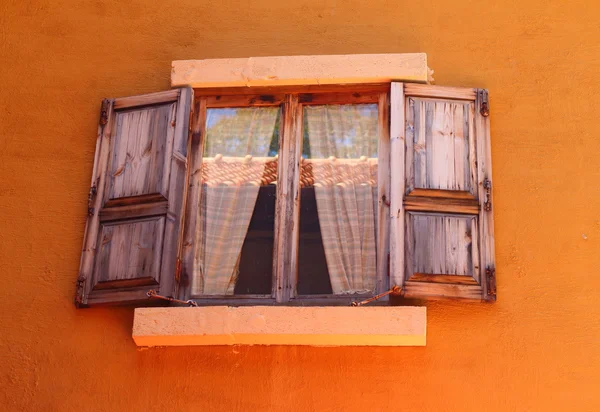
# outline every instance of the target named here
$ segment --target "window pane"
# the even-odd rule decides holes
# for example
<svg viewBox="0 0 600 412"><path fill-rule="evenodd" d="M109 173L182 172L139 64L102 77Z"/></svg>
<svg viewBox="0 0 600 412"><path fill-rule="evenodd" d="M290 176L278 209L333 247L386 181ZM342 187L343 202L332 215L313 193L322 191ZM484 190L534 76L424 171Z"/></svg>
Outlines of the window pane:
<svg viewBox="0 0 600 412"><path fill-rule="evenodd" d="M197 236L192 287L192 295L272 294L272 273L275 203L279 130L279 108L254 108L207 109L206 138L202 169L202 185L198 221Z"/></svg>
<svg viewBox="0 0 600 412"><path fill-rule="evenodd" d="M378 135L378 109L376 104L305 106L304 114L303 157L301 167L301 196L298 283L298 295L321 294L349 294L374 292L376 276L376 242Z"/></svg>

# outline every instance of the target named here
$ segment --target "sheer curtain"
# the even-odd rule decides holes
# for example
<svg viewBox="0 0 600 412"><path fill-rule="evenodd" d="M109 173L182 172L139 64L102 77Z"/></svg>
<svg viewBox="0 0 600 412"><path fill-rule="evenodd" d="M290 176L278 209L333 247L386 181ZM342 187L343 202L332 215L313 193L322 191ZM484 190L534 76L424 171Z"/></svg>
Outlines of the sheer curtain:
<svg viewBox="0 0 600 412"><path fill-rule="evenodd" d="M333 294L364 293L374 291L376 276L375 207L377 184L377 107L372 105L334 105L330 106L307 106L305 112L311 160L317 206L321 232Z"/></svg>
<svg viewBox="0 0 600 412"><path fill-rule="evenodd" d="M207 114L207 130L202 170L202 184L196 238L197 239L191 292L195 295L233 295L237 278L240 255L254 209L267 162L273 161L274 157L268 157L279 108L243 108L241 109L208 109Z"/></svg>

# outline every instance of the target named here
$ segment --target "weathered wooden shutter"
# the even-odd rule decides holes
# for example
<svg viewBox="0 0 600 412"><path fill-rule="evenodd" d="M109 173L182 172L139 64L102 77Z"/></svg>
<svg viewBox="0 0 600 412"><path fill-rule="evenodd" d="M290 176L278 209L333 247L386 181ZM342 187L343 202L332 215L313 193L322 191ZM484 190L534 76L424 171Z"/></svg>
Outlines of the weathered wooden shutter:
<svg viewBox="0 0 600 412"><path fill-rule="evenodd" d="M492 301L496 299L494 252L491 152L490 144L488 99L486 90L397 83L392 83L391 94L391 270L391 283L402 287L404 296L416 298L453 298Z"/></svg>
<svg viewBox="0 0 600 412"><path fill-rule="evenodd" d="M88 201L88 215L77 287L76 305L133 302L147 300L147 292L152 289L163 295L174 295L176 285L176 269L180 243L186 184L189 123L193 97L193 89L179 89L158 93L103 101L90 191Z"/></svg>

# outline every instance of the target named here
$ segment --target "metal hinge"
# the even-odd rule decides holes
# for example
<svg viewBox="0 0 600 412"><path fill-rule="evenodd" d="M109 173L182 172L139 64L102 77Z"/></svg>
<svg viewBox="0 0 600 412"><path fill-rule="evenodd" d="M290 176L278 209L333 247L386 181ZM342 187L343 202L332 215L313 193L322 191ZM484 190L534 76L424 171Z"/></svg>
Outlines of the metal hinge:
<svg viewBox="0 0 600 412"><path fill-rule="evenodd" d="M76 285L76 290L75 303L76 307L81 307L83 306L84 286L86 280L86 276L82 275L81 275L77 278Z"/></svg>
<svg viewBox="0 0 600 412"><path fill-rule="evenodd" d="M485 90L481 90L481 103L480 112L482 116L487 117L489 116L489 106L488 91L484 89Z"/></svg>
<svg viewBox="0 0 600 412"><path fill-rule="evenodd" d="M95 208L93 206L92 208L94 200L97 193L97 188L95 184L95 182L90 188L90 190L88 196L88 216L93 216L95 212Z"/></svg>
<svg viewBox="0 0 600 412"><path fill-rule="evenodd" d="M484 204L484 210L487 211L491 211L492 207L491 198L491 189L492 185L491 181L487 178L485 178L483 182L483 187L485 191L485 196L486 196Z"/></svg>
<svg viewBox="0 0 600 412"><path fill-rule="evenodd" d="M109 105L110 101L108 99L104 99L102 103L101 109L100 120L100 125L104 126L105 125L107 124L108 120L108 113Z"/></svg>
<svg viewBox="0 0 600 412"><path fill-rule="evenodd" d="M495 268L492 266L488 266L485 271L486 275L487 283L487 295L490 297L495 297L496 295L496 283Z"/></svg>
<svg viewBox="0 0 600 412"><path fill-rule="evenodd" d="M398 286L394 286L389 290L387 291L367 299L359 302L352 302L351 306L357 307L358 306L362 306L369 303L382 298L383 297L392 294L396 295L400 295L402 292L402 288Z"/></svg>
<svg viewBox="0 0 600 412"><path fill-rule="evenodd" d="M194 301L192 300L188 300L186 301L182 300L171 297L159 295L157 293L155 290L149 290L146 295L150 298L158 299L174 303L184 304L189 306L196 307L199 305Z"/></svg>

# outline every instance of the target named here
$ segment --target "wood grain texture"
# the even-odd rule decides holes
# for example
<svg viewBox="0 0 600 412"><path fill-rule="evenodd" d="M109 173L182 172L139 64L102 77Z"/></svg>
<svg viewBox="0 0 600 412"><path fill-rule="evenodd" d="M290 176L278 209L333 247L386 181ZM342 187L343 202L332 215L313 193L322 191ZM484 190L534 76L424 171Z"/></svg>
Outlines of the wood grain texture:
<svg viewBox="0 0 600 412"><path fill-rule="evenodd" d="M154 194L126 197L113 199L106 201L103 205L103 209L110 208L114 208L126 206L133 206L148 203L153 203L167 201L167 198L161 194Z"/></svg>
<svg viewBox="0 0 600 412"><path fill-rule="evenodd" d="M202 168L202 162L206 137L207 97L202 97L194 101L194 106L191 123L191 137L189 158L188 187L188 192L187 196L182 249L182 272L178 288L178 294L179 299L186 300L190 298L191 288L191 274L193 273L194 255L198 242L196 227L198 223L198 215L201 202Z"/></svg>
<svg viewBox="0 0 600 412"><path fill-rule="evenodd" d="M400 286L404 285L405 261L411 256L405 256L405 237L404 206L403 202L405 179L405 108L404 85L400 83L391 83L390 134L391 139L390 160L390 274L390 286Z"/></svg>
<svg viewBox="0 0 600 412"><path fill-rule="evenodd" d="M424 197L433 198L465 200L477 200L475 196L472 193L465 191L439 190L431 189L414 189L405 195L408 197Z"/></svg>
<svg viewBox="0 0 600 412"><path fill-rule="evenodd" d="M166 199L163 201L148 203L136 204L104 208L100 210L100 218L102 222L128 219L137 217L163 215L166 214L168 209L168 203Z"/></svg>
<svg viewBox="0 0 600 412"><path fill-rule="evenodd" d="M110 140L111 130L114 120L114 100L106 99L102 102L101 117L98 128L95 156L90 186L97 190L90 198L92 209L92 213L88 215L85 229L78 281L78 288L76 292L75 302L77 306L88 304L88 298L93 286L93 278L94 262L96 254L96 247L100 222L100 211L104 195L106 180L106 172L110 150ZM106 115L106 123L101 119Z"/></svg>
<svg viewBox="0 0 600 412"><path fill-rule="evenodd" d="M433 300L461 300L482 301L482 288L478 285L469 285L453 283L447 284L437 283L417 282L407 281L404 286L403 291L404 297L411 298Z"/></svg>
<svg viewBox="0 0 600 412"><path fill-rule="evenodd" d="M186 187L188 166L187 158L188 154L188 143L190 136L190 121L193 99L193 91L190 87L180 90L174 136L171 152L172 156L167 160L170 164L170 173L168 179L168 209L166 217L164 242L161 266L161 292L170 296L175 295L177 285L175 281L176 271L176 261L180 256L182 231L180 230L183 226L185 213L185 200L188 188Z"/></svg>
<svg viewBox="0 0 600 412"><path fill-rule="evenodd" d="M103 288L117 288L125 281L129 281L137 279L147 279L148 283L141 283L158 285L160 274L160 266L165 220L164 216L141 219L129 220L125 222L106 223L101 225L98 242L98 250L96 259L95 282L94 289L104 284ZM125 282L125 288L132 284Z"/></svg>
<svg viewBox="0 0 600 412"><path fill-rule="evenodd" d="M277 302L287 302L291 297L296 295L299 230L300 173L302 134L302 106L298 103L298 95L288 95L284 104L282 116L282 126L279 145L281 153L285 153L278 165L278 183L277 188L273 270L274 274L275 295Z"/></svg>
<svg viewBox="0 0 600 412"><path fill-rule="evenodd" d="M441 197L415 196L407 195L404 200L404 206L406 211L419 211L442 212L472 214L477 214L479 210L479 202L474 199L465 199L448 197L448 198Z"/></svg>
<svg viewBox="0 0 600 412"><path fill-rule="evenodd" d="M477 151L478 182L480 193L479 199L480 207L480 260L483 274L486 268L495 268L495 240L494 235L493 204L493 187L491 146L490 127L490 117L485 117L476 109L475 116L475 124ZM484 203L486 200L484 185L485 178L489 180L491 185L490 192L487 200L491 202L492 206L491 210L485 210ZM488 287L487 282L482 281L483 291L483 299L492 302L497 299L497 294L488 295ZM477 94L476 107L481 106L484 91L487 95L487 90L479 89Z"/></svg>
<svg viewBox="0 0 600 412"><path fill-rule="evenodd" d="M114 99L114 110L121 110L136 107L138 108L144 106L175 102L179 99L180 93L180 88L171 90L142 95L123 97Z"/></svg>
<svg viewBox="0 0 600 412"><path fill-rule="evenodd" d="M432 283L455 284L478 285L477 280L470 276L452 275L435 274L421 273L414 273L406 280L412 282L427 282Z"/></svg>
<svg viewBox="0 0 600 412"><path fill-rule="evenodd" d="M328 104L361 104L378 103L380 100L381 91L370 91L362 92L354 91L349 93L345 92L333 93L298 93L299 103L304 104L311 104L315 105Z"/></svg>
<svg viewBox="0 0 600 412"><path fill-rule="evenodd" d="M476 90L422 85L406 85L406 187L403 203L406 211L405 246L405 270L409 279L404 283L404 296L431 299L443 298L477 300L493 300L493 296L487 296L486 288L485 269L493 265L488 259L493 253L493 232L490 237L491 212L485 211L484 204L486 196L483 186L486 178L491 180L489 172L492 157L489 148L489 120L479 112L482 98L480 93L476 95Z"/></svg>
<svg viewBox="0 0 600 412"><path fill-rule="evenodd" d="M222 108L245 107L279 106L285 98L285 95L281 93L273 94L268 94L251 94L229 95L228 94L207 96L206 99L207 108Z"/></svg>
<svg viewBox="0 0 600 412"><path fill-rule="evenodd" d="M471 88L425 85L426 84L405 83L405 95L408 96L420 97L437 98L457 100L463 100L474 101L476 97L476 89Z"/></svg>
<svg viewBox="0 0 600 412"><path fill-rule="evenodd" d="M379 93L378 110L378 174L377 181L378 203L376 232L377 248L377 269L376 288L375 293L379 294L389 289L389 258L390 248L389 244L390 240L390 220L389 208L384 199L390 199L390 153L391 149L390 132L390 98L388 93Z"/></svg>
<svg viewBox="0 0 600 412"><path fill-rule="evenodd" d="M478 268L474 268L473 258L478 252L478 246L473 243L472 233L477 231L477 223L476 218L472 217L415 213L409 212L407 216L406 224L412 228L412 237L407 239L414 251L414 257L411 263L410 274L421 273L469 276L473 277Z"/></svg>
<svg viewBox="0 0 600 412"><path fill-rule="evenodd" d="M469 126L472 121L472 104L453 101L444 101L416 98L408 98L409 109L407 122L411 138L407 142L407 150L410 154L406 164L407 184L410 192L415 188L445 190L468 191L474 194L475 180L474 162L471 151L472 131Z"/></svg>
<svg viewBox="0 0 600 412"><path fill-rule="evenodd" d="M175 262L177 255L187 169L187 148L190 110L193 94L191 89L130 98L120 105L121 110L113 110L112 101L108 101L105 124L100 125L93 182L98 190L91 198L93 214L88 221L82 259L81 279L83 294L78 300L82 304L138 302L151 287L170 295L174 289ZM169 101L174 97L179 98L175 104Z"/></svg>
<svg viewBox="0 0 600 412"><path fill-rule="evenodd" d="M151 106L146 108L117 112L116 117L116 124L111 137L111 154L109 169L109 188L106 193L106 200L127 197L159 193L166 197L167 186L169 165L166 161L170 156L175 126L176 104L171 103L166 105Z"/></svg>

